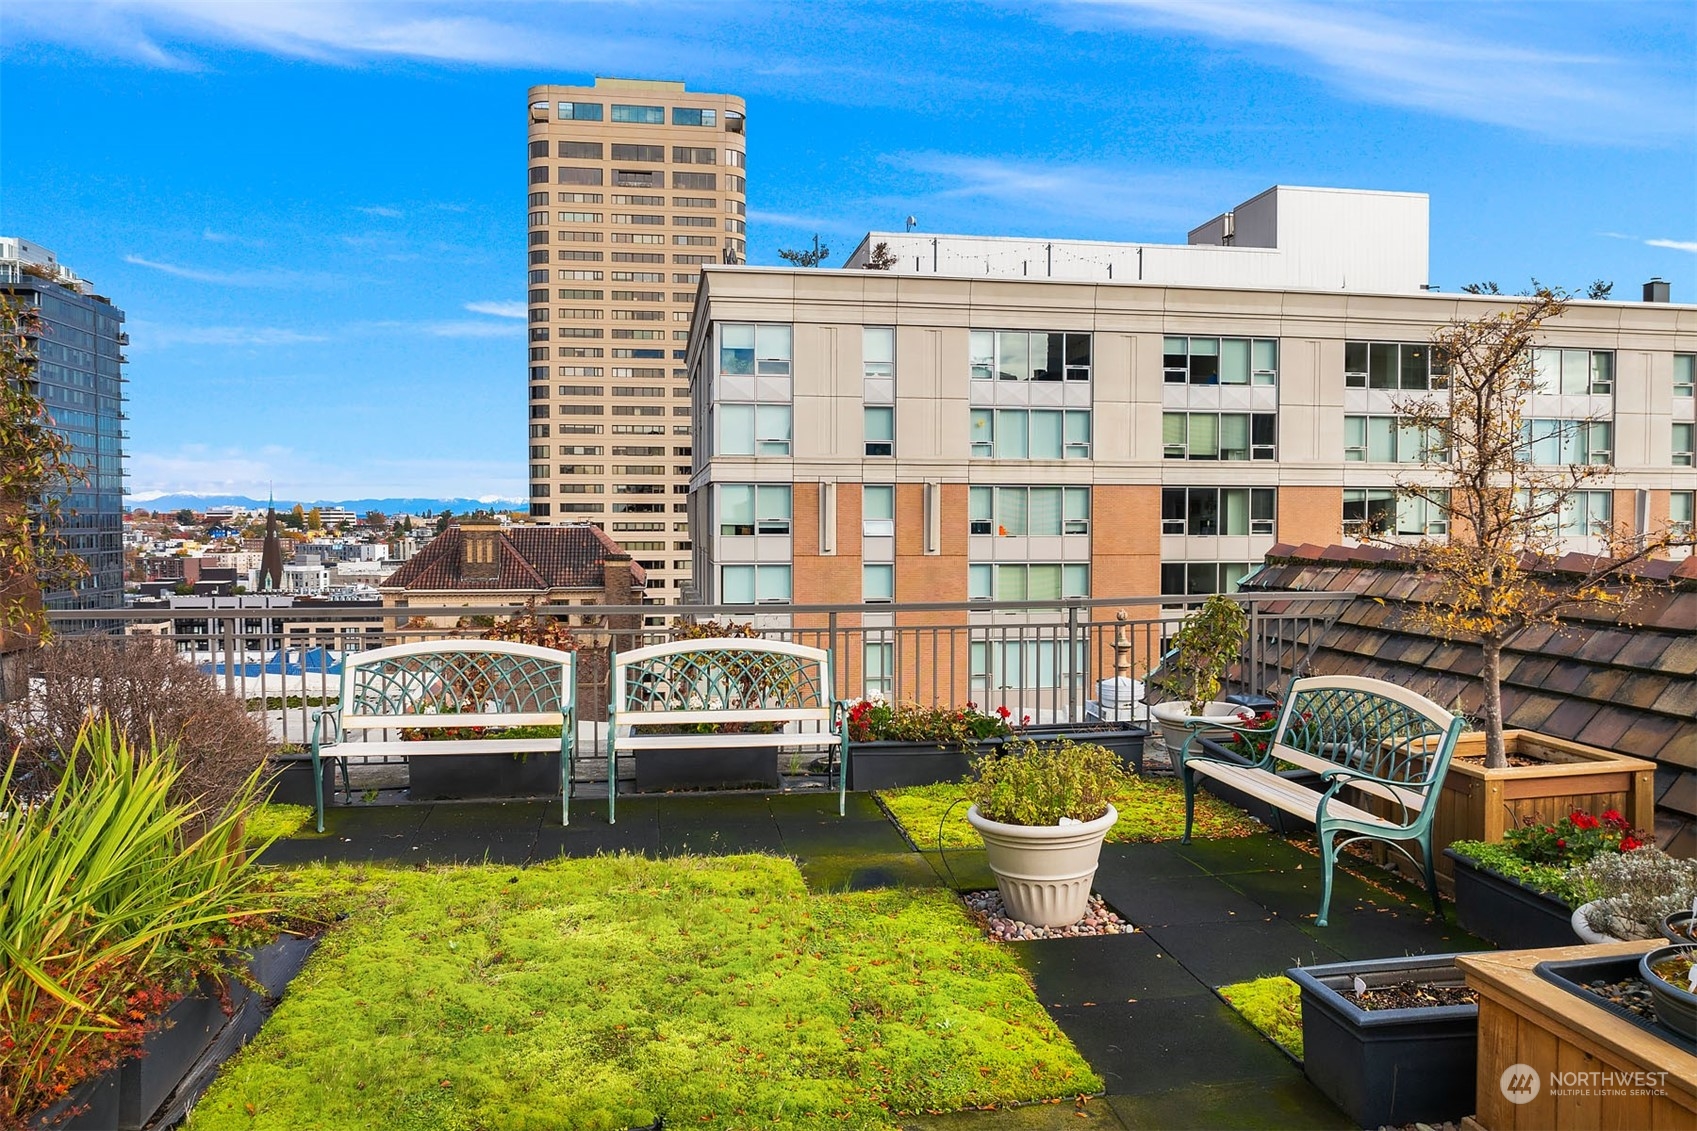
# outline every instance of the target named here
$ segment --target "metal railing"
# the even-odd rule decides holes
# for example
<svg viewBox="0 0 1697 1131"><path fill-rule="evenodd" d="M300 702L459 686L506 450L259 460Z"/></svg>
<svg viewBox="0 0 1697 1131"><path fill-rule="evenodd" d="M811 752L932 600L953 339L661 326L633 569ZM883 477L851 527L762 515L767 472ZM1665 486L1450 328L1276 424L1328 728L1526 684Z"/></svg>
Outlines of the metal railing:
<svg viewBox="0 0 1697 1131"><path fill-rule="evenodd" d="M1096 719L1140 722L1145 716L1140 683L1156 666L1186 609L1204 599L1136 596L1062 601L752 606L539 606L537 616L567 618L581 653L577 694L580 718L593 723L606 718L608 654L670 639L672 619L749 621L765 636L828 648L835 659L835 694L846 699L880 696L898 701L1008 709L1013 718L1040 723L1080 723ZM514 616L515 607L468 604L455 606L102 609L100 617L130 638L161 642L186 655L266 722L274 738L289 744L309 741L313 713L338 697L343 655L405 641L480 636L496 619ZM1353 595L1296 593L1234 594L1249 616L1249 637L1229 681L1234 690L1270 695L1298 672ZM69 636L84 630L87 611L50 612L55 630Z"/></svg>

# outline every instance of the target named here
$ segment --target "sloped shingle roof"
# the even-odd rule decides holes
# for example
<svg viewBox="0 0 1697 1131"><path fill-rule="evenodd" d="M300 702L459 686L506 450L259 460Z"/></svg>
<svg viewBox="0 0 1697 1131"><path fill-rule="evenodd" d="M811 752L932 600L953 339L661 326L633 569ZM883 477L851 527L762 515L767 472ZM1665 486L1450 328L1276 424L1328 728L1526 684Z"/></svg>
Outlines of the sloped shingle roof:
<svg viewBox="0 0 1697 1131"><path fill-rule="evenodd" d="M601 590L605 583L605 561L609 556L624 557L626 553L606 533L592 526L517 526L493 532L496 543L497 570L494 579L465 578L461 570L464 531L454 524L422 548L385 581L382 588L421 591L457 590L543 592L555 589ZM633 584L640 585L646 580L642 567L632 562Z"/></svg>

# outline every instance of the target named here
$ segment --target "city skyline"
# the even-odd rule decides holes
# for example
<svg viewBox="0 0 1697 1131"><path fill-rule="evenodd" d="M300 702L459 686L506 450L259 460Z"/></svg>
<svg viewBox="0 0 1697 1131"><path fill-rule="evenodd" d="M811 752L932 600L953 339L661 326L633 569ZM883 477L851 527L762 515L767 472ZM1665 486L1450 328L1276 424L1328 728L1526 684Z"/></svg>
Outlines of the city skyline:
<svg viewBox="0 0 1697 1131"><path fill-rule="evenodd" d="M527 461L510 422L524 411L524 229L516 221L523 99L531 84L589 82L596 73L669 80L746 97L754 161L749 204L749 262L768 265L818 231L836 267L868 229L898 230L909 213L928 231L1183 243L1185 228L1276 182L1428 192L1432 206L1431 282L1445 290L1490 278L1512 292L1538 279L1578 290L1603 277L1629 302L1652 274L1671 281L1676 303L1697 300L1697 173L1688 6L1442 8L1148 3L906 9L878 6L779 8L757 20L697 19L701 6L481 6L471 16L442 5L65 5L8 15L3 126L13 143L0 229L47 246L130 313L131 489L318 496L435 493L523 498ZM1459 82L1448 60L1497 77L1500 89Z"/></svg>

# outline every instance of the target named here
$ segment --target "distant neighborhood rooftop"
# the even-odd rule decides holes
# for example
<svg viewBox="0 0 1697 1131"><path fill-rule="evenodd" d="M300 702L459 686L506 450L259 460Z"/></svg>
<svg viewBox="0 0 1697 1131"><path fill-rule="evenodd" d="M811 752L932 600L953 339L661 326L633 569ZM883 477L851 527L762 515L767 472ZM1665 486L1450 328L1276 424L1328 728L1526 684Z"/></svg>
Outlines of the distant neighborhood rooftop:
<svg viewBox="0 0 1697 1131"><path fill-rule="evenodd" d="M492 524L454 524L426 545L382 584L384 593L462 591L544 593L554 590L601 590L608 587L607 568L610 560L628 567L631 587L641 589L645 582L644 572L603 530L587 525L502 527Z"/></svg>

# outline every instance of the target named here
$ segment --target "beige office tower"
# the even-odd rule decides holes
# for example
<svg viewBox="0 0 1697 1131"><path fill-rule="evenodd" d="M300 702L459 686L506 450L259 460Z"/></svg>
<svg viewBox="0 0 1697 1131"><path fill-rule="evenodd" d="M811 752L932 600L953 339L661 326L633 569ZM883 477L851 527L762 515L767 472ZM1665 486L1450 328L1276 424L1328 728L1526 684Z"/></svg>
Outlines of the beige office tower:
<svg viewBox="0 0 1697 1131"><path fill-rule="evenodd" d="M606 531L646 569L650 603L678 603L691 576L688 494L693 446L685 358L701 266L745 261L746 184L744 100L731 95L688 92L682 82L597 78L593 86L536 85L529 92L529 491L531 514L542 524L590 523Z"/></svg>

